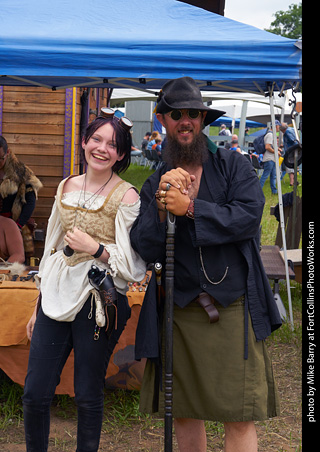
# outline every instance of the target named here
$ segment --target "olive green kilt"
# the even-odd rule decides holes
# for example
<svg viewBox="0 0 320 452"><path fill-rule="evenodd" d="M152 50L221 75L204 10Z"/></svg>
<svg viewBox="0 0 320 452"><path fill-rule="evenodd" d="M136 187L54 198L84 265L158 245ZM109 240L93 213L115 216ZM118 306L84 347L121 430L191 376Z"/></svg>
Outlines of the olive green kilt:
<svg viewBox="0 0 320 452"><path fill-rule="evenodd" d="M272 365L264 341L256 341L249 314L248 343L248 359L244 359L244 302L242 297L226 308L216 303L220 317L218 323L210 324L207 313L194 301L182 309L175 304L174 310L173 355L173 418L191 418L224 422L257 421L276 416L280 414L278 395L273 374ZM140 397L140 411L146 413L156 413L160 416L164 416L164 387L159 388L155 385L156 371L155 363L148 360L145 368ZM154 400L158 398L157 392L159 396L155 407ZM164 381L164 369L163 371L162 386Z"/></svg>

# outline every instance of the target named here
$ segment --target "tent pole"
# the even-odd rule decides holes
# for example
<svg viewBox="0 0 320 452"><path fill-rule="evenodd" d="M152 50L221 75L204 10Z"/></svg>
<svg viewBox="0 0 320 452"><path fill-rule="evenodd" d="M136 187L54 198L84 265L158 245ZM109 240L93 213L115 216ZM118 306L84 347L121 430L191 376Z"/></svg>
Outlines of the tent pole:
<svg viewBox="0 0 320 452"><path fill-rule="evenodd" d="M275 162L277 183L278 193L279 206L280 220L280 224L282 233L282 237L284 258L286 277L287 288L289 309L289 313L292 332L294 329L293 318L291 297L291 293L290 284L288 263L287 256L287 252L285 232L284 216L283 207L282 193L280 175L280 171L278 155L278 148L276 132L275 117L273 98L273 92L270 95L270 107L271 119L273 134L273 146L275 154Z"/></svg>
<svg viewBox="0 0 320 452"><path fill-rule="evenodd" d="M240 123L239 128L239 137L238 135L239 143L240 147L243 147L245 143L244 137L245 135L246 118L247 114L248 101L246 100L244 100L242 104L241 115Z"/></svg>

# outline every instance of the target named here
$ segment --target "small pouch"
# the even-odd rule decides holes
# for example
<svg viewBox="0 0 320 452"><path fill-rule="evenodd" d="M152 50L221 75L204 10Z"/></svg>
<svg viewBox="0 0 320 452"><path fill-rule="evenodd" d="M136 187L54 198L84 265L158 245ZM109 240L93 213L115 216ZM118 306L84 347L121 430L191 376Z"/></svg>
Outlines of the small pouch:
<svg viewBox="0 0 320 452"><path fill-rule="evenodd" d="M105 326L106 322L106 333L109 338L114 329L117 329L117 292L110 273L100 269L96 266L92 265L88 273L88 277L91 285L96 289L97 293L95 297L96 301L96 322L98 326ZM103 324L103 307L105 312L105 318Z"/></svg>

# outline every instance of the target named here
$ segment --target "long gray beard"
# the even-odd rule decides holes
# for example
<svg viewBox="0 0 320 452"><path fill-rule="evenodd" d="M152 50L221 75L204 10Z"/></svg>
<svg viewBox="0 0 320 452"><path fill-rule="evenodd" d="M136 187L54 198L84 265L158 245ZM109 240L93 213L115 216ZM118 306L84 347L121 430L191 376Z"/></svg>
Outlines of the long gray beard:
<svg viewBox="0 0 320 452"><path fill-rule="evenodd" d="M183 145L178 142L175 138L167 134L167 142L164 150L164 154L163 159L171 166L175 168L179 166L190 165L202 165L208 158L208 152L205 134L201 133L197 135L191 144Z"/></svg>

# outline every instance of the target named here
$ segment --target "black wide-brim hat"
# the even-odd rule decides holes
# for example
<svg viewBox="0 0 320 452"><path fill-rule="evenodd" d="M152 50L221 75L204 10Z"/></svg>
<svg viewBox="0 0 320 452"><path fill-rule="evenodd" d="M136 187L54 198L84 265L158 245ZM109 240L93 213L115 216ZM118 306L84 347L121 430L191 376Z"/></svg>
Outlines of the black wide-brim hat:
<svg viewBox="0 0 320 452"><path fill-rule="evenodd" d="M182 77L166 82L163 86L157 100L156 113L160 113L164 114L176 109L196 109L207 112L204 122L205 126L210 124L225 113L224 111L216 110L204 105L200 90L194 79L190 77Z"/></svg>

